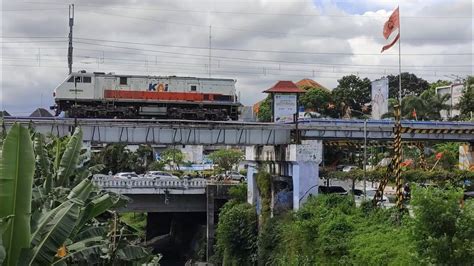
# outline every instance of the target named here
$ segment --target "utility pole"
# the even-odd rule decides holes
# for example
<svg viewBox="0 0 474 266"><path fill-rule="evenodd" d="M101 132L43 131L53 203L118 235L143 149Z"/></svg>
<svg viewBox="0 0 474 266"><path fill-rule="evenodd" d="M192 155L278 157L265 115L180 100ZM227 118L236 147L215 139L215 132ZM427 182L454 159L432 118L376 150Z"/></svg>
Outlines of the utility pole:
<svg viewBox="0 0 474 266"><path fill-rule="evenodd" d="M73 35L74 15L74 4L70 4L69 7L69 29L70 29L69 33L69 37L68 56L68 62L69 74L73 73L72 72L73 56L73 50L72 41Z"/></svg>
<svg viewBox="0 0 474 266"><path fill-rule="evenodd" d="M211 58L212 42L212 27L213 26L209 25L209 60L208 65L209 79L211 76Z"/></svg>

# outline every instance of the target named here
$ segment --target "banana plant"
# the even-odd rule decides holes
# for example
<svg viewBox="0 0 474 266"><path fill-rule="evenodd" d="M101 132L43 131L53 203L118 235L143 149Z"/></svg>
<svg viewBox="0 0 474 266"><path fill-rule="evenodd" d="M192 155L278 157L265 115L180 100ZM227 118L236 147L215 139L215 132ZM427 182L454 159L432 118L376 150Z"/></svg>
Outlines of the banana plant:
<svg viewBox="0 0 474 266"><path fill-rule="evenodd" d="M0 218L11 217L11 223L2 235L3 239L3 244L6 253L5 258L4 265L16 265L22 249L29 247L31 238L30 229L31 203L34 168L35 160L34 158L33 147L28 129L23 127L18 124L14 124L11 128L5 139L0 156Z"/></svg>
<svg viewBox="0 0 474 266"><path fill-rule="evenodd" d="M69 178L73 175L77 167L78 162L82 146L82 131L79 127L76 128L74 133L67 144L65 152L62 155L58 165L57 172L56 181L58 186L62 185L69 182Z"/></svg>

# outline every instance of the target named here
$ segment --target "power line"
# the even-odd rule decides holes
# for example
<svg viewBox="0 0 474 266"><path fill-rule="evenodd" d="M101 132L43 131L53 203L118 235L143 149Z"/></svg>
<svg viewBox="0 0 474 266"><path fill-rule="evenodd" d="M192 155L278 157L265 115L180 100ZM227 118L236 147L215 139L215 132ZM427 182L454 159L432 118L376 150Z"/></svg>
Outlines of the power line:
<svg viewBox="0 0 474 266"><path fill-rule="evenodd" d="M389 17L388 15L355 15L347 14L343 15L327 14L316 14L294 13L280 13L258 12L244 12L240 11L218 10L213 9L211 10L178 9L162 8L154 8L154 6L147 6L139 7L125 6L115 5L111 6L86 3L81 3L80 6L83 7L100 7L110 9L144 10L145 11L157 11L177 13L190 13L213 14L220 14L229 15L229 14L242 15L274 16L308 17L319 17L342 18L365 18L372 19L377 18L385 19ZM403 19L472 19L472 16L399 16ZM35 2L24 2L29 3L39 4L41 3Z"/></svg>

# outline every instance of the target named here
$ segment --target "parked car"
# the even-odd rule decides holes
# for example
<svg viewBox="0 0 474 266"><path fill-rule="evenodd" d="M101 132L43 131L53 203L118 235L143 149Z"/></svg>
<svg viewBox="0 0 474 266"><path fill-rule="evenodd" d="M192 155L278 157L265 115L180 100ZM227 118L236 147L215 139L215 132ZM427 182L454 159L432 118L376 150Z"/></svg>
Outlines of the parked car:
<svg viewBox="0 0 474 266"><path fill-rule="evenodd" d="M132 172L120 172L122 173L118 173L114 175L114 178L123 179L138 179L139 177L136 173Z"/></svg>
<svg viewBox="0 0 474 266"><path fill-rule="evenodd" d="M145 175L144 177L146 178L161 179L178 179L180 178L176 176L166 172L162 171L148 171Z"/></svg>
<svg viewBox="0 0 474 266"><path fill-rule="evenodd" d="M339 186L319 186L318 188L318 192L322 194L332 194L347 195L347 192L343 187Z"/></svg>
<svg viewBox="0 0 474 266"><path fill-rule="evenodd" d="M350 165L346 165L348 166L344 166L342 169L343 172L349 172L353 170L358 169L358 167L356 166Z"/></svg>
<svg viewBox="0 0 474 266"><path fill-rule="evenodd" d="M233 180L239 181L241 182L245 181L246 177L243 175L239 173L234 171L231 171L227 173L227 178Z"/></svg>

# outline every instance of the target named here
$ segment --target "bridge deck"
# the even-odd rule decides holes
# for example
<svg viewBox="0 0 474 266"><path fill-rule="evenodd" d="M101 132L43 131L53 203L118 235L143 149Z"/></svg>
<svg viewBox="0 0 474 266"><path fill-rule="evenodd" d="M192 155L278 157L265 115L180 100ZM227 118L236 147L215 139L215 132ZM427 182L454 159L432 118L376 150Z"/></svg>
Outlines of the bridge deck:
<svg viewBox="0 0 474 266"><path fill-rule="evenodd" d="M33 118L5 117L4 124L7 129L15 122L30 125L40 132L60 136L69 135L76 123L83 129L85 141L101 143L158 144L197 145L238 145L242 146L255 145L279 145L292 143L292 133L296 128L296 124L257 123L253 122L225 121L156 120L135 119L131 120L117 119L85 119L51 118L38 119ZM363 139L366 131L368 140L384 140L393 139L393 121L387 120L366 120L316 119L308 121L301 121L298 125L302 139L319 139L326 140L349 139ZM403 140L444 141L451 141L474 142L474 123L470 122L414 121L401 121L405 133L401 136Z"/></svg>

